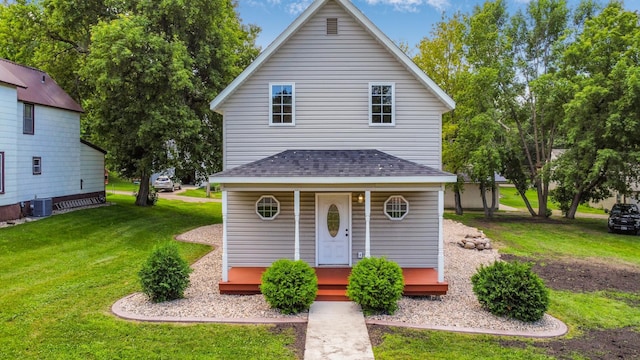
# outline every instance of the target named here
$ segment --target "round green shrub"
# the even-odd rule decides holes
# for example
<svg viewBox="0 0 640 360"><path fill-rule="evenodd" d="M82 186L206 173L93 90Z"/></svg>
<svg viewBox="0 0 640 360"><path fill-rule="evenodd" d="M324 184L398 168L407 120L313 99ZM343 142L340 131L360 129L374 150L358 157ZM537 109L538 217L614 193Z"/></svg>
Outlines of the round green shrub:
<svg viewBox="0 0 640 360"><path fill-rule="evenodd" d="M532 322L542 319L549 305L549 292L540 278L530 270L532 265L518 262L509 263L496 260L492 265L482 266L472 277L473 290L482 306L494 315L502 316L516 319L527 322Z"/></svg>
<svg viewBox="0 0 640 360"><path fill-rule="evenodd" d="M398 264L383 258L370 257L360 260L353 268L348 280L347 295L351 300L359 304L365 314L382 313L393 314L398 308L397 302L401 299L404 288L404 280L402 270Z"/></svg>
<svg viewBox="0 0 640 360"><path fill-rule="evenodd" d="M144 293L154 302L161 302L183 298L185 290L189 284L189 275L192 271L185 260L180 257L177 245L173 243L167 243L163 245L156 246L138 274L142 287Z"/></svg>
<svg viewBox="0 0 640 360"><path fill-rule="evenodd" d="M305 262L301 260L294 261L287 259L280 259L273 263L262 275L261 279L262 283L260 289L268 304L273 308L279 309L283 314L293 314L308 310L316 297L318 289L318 281L314 269Z"/></svg>

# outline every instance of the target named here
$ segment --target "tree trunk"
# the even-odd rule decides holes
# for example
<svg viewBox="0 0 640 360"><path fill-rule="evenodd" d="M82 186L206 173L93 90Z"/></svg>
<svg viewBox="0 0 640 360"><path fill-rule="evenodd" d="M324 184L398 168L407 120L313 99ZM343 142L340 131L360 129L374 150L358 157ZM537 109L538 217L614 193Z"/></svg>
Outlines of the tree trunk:
<svg viewBox="0 0 640 360"><path fill-rule="evenodd" d="M582 196L582 191L578 191L574 196L569 209L565 216L566 218L571 219L575 219L575 215L580 202L580 200Z"/></svg>
<svg viewBox="0 0 640 360"><path fill-rule="evenodd" d="M140 180L140 184L135 203L135 205L140 206L148 206L150 205L148 201L150 187L149 184L150 177L147 173L142 173Z"/></svg>
<svg viewBox="0 0 640 360"><path fill-rule="evenodd" d="M490 218L491 216L488 207L486 197L486 188L484 182L480 182L479 189L480 187L480 192L483 206L484 214L485 218Z"/></svg>
<svg viewBox="0 0 640 360"><path fill-rule="evenodd" d="M535 182L536 186L538 201L538 212L537 216L540 217L546 217L547 203L547 198L548 198L543 185L539 178Z"/></svg>
<svg viewBox="0 0 640 360"><path fill-rule="evenodd" d="M455 207L455 211L456 215L463 215L463 210L461 202L461 195L460 190L456 187L454 191Z"/></svg>
<svg viewBox="0 0 640 360"><path fill-rule="evenodd" d="M496 208L496 185L494 182L491 187L491 195L492 199L491 200L490 212L490 216L492 219L495 210Z"/></svg>

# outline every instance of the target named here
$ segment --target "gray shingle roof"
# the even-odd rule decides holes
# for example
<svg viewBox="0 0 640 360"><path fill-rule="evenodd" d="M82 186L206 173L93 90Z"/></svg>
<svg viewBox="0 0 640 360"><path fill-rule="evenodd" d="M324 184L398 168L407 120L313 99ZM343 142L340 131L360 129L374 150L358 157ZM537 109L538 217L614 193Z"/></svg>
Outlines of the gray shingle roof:
<svg viewBox="0 0 640 360"><path fill-rule="evenodd" d="M377 150L287 150L269 157L212 175L212 179L219 178L287 178L316 177L320 178L335 177L355 178L384 177L392 178L397 177L409 178L414 177L452 177L452 174L396 157Z"/></svg>

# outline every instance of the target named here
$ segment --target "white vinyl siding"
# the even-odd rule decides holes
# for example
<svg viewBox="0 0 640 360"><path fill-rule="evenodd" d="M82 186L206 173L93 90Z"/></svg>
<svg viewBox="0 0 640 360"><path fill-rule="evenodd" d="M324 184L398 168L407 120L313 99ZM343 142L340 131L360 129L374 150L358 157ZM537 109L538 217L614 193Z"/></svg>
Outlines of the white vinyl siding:
<svg viewBox="0 0 640 360"><path fill-rule="evenodd" d="M15 87L5 85L0 83L0 149L4 154L3 158L4 162L3 175L4 179L3 190L4 194L0 194L0 206L11 205L18 202L17 193L18 180L16 174L17 144L18 132L22 132L20 120L23 112L18 112L17 99L17 91Z"/></svg>
<svg viewBox="0 0 640 360"><path fill-rule="evenodd" d="M105 190L104 179L104 172L105 166L104 161L105 157L104 153L80 142L80 154L81 158L80 171L80 177L83 185L79 192L86 193L101 192Z"/></svg>
<svg viewBox="0 0 640 360"><path fill-rule="evenodd" d="M439 99L422 84L382 45L336 3L330 1L298 31L226 100L221 109L224 113L224 166L228 169L266 157L288 149L376 149L405 159L436 168L441 167L441 115L446 109ZM295 83L295 127L274 127L264 120L269 112L269 84L284 79ZM369 126L369 94L368 87L371 82L395 83L395 126ZM339 18L339 36L326 36L326 18Z"/></svg>
<svg viewBox="0 0 640 360"><path fill-rule="evenodd" d="M4 192L4 152L0 151L0 194L3 194Z"/></svg>
<svg viewBox="0 0 640 360"><path fill-rule="evenodd" d="M438 192L408 192L400 194L411 203L411 212L401 221L392 221L383 213L384 203L389 197L399 193L372 192L371 233L371 248L372 256L385 256L405 267L437 267L438 225L437 206ZM278 217L272 221L260 221L255 214L255 202L264 194L259 192L244 192L228 191L228 202L227 226L229 239L229 266L269 266L273 261L283 258L294 259L294 236L293 191L272 193L280 201L281 211ZM315 267L316 236L315 192L300 192L300 251L301 259ZM356 253L365 251L365 228L364 203L357 203L357 194L352 195L352 260L354 264L359 260Z"/></svg>
<svg viewBox="0 0 640 360"><path fill-rule="evenodd" d="M17 169L17 177L20 181L19 190L19 200L23 201L35 198L45 198L72 195L80 192L80 121L78 113L50 107L34 105L34 114L37 121L37 128L33 136L22 136L22 125L19 130ZM41 168L42 175L33 176L33 157L42 157ZM22 115L22 102L17 105Z"/></svg>

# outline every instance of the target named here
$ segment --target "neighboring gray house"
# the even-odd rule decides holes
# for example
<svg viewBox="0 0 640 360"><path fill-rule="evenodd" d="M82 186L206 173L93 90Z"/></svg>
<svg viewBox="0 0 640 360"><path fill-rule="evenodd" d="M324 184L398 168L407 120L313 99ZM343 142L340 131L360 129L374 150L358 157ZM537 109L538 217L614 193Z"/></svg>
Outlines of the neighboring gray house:
<svg viewBox="0 0 640 360"><path fill-rule="evenodd" d="M224 171L210 176L210 183L220 183L222 191L223 239L223 277L220 287L222 293L258 293L260 273L279 258L302 259L316 269L320 283L319 299L344 299L344 289L336 290L338 283L345 285L351 267L363 257L384 256L399 263L405 271L405 295L444 294L447 290L444 271L442 222L444 184L455 181L454 175L441 171L441 115L455 108L455 103L387 37L348 0L316 0L237 78L211 102L211 109L223 115Z"/></svg>
<svg viewBox="0 0 640 360"><path fill-rule="evenodd" d="M28 215L35 199L52 199L42 203L52 208L97 201L104 198L104 150L80 139L80 115L84 110L50 78L45 72L0 59L0 221L11 220Z"/></svg>

